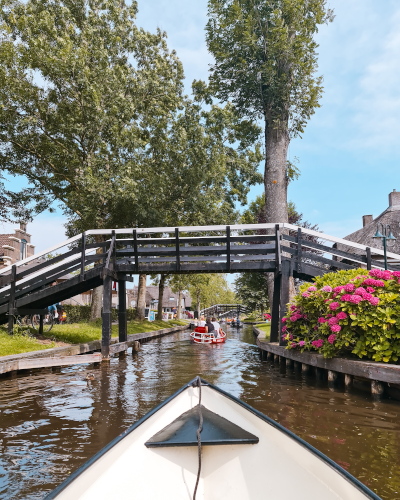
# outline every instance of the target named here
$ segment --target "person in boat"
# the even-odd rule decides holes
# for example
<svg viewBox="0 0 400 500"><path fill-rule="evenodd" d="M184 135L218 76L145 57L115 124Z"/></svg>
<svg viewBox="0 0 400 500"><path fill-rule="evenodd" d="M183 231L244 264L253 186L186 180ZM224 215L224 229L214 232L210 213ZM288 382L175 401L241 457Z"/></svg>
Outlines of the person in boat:
<svg viewBox="0 0 400 500"><path fill-rule="evenodd" d="M202 316L201 315L200 320L198 324L199 327L204 327L206 326L206 322L204 316Z"/></svg>
<svg viewBox="0 0 400 500"><path fill-rule="evenodd" d="M214 318L213 316L211 321L214 326L216 334L216 335L214 334L215 337L218 337L222 332L222 330L219 323L215 317Z"/></svg>
<svg viewBox="0 0 400 500"><path fill-rule="evenodd" d="M210 317L207 317L206 323L205 326L206 332L204 333L213 333L214 337L216 337L217 333L216 334L215 329Z"/></svg>

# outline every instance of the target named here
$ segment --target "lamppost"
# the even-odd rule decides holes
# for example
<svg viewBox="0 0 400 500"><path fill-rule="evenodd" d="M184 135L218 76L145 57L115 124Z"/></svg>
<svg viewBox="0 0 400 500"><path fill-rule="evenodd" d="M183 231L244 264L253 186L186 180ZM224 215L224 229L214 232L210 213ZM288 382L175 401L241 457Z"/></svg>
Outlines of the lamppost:
<svg viewBox="0 0 400 500"><path fill-rule="evenodd" d="M385 270L387 270L387 246L390 246L396 239L392 233L391 228L389 224L384 225L383 223L378 223L377 225L377 229L376 234L372 237L374 238L383 240L384 254ZM382 232L379 231L379 226L381 226L382 230Z"/></svg>

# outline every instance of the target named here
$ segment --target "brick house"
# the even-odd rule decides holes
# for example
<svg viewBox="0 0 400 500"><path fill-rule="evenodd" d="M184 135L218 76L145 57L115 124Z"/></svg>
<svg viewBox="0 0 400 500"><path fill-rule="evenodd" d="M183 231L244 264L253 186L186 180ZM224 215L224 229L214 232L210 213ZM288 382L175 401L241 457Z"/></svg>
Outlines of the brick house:
<svg viewBox="0 0 400 500"><path fill-rule="evenodd" d="M27 233L27 224L21 223L19 228L14 230L14 234L0 234L0 269L13 264L17 262L33 255L35 251L35 246L31 244L31 234Z"/></svg>

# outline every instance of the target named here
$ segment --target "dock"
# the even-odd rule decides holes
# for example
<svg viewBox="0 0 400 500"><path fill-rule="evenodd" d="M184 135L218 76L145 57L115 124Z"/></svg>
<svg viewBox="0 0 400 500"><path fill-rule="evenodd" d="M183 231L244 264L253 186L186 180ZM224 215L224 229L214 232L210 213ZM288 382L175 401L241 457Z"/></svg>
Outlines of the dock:
<svg viewBox="0 0 400 500"><path fill-rule="evenodd" d="M288 370L295 370L309 376L314 376L319 379L327 379L331 385L343 383L345 387L358 386L364 389L368 387L372 395L381 396L385 393L395 399L400 400L400 365L375 362L368 360L360 360L340 357L336 357L328 359L317 353L306 351L302 352L292 349L287 349L275 342L271 342L265 338L265 333L253 325L253 331L257 338L256 342L260 350L262 361L272 361L279 364L282 374Z"/></svg>
<svg viewBox="0 0 400 500"><path fill-rule="evenodd" d="M32 369L65 366L77 364L98 363L104 361L101 354L101 340L97 340L91 342L24 353L0 357L0 375L17 372L21 370L28 370ZM135 353L141 344L150 340L180 331L188 329L188 325L174 327L147 332L128 335L127 342L118 342L117 338L111 339L110 351L110 355L113 355L126 352L131 347Z"/></svg>

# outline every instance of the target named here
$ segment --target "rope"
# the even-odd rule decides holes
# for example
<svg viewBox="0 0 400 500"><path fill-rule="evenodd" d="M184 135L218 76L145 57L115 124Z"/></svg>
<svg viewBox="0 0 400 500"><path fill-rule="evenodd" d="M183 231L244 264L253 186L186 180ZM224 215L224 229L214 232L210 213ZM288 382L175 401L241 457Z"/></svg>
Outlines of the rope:
<svg viewBox="0 0 400 500"><path fill-rule="evenodd" d="M195 388L196 384L199 388L199 401L198 406L199 422L199 426L197 430L198 455L198 469L197 478L193 495L193 500L197 499L196 498L196 494L199 482L201 470L201 435L203 423L203 418L201 410L201 380L199 376L197 376L195 381L193 385Z"/></svg>

